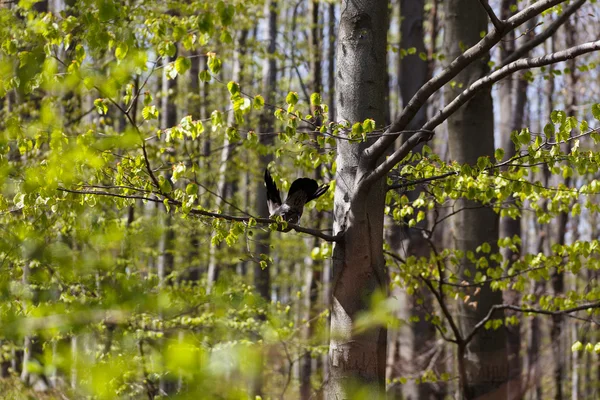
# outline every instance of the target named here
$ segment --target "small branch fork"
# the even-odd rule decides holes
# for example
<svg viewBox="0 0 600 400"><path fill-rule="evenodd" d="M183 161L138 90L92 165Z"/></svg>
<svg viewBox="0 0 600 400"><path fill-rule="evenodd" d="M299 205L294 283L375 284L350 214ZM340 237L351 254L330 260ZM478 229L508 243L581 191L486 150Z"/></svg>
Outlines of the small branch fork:
<svg viewBox="0 0 600 400"><path fill-rule="evenodd" d="M500 20L493 10L489 4L490 3L486 0L479 0L480 3L487 13L492 23L496 29L500 31L504 29L506 22L502 20Z"/></svg>

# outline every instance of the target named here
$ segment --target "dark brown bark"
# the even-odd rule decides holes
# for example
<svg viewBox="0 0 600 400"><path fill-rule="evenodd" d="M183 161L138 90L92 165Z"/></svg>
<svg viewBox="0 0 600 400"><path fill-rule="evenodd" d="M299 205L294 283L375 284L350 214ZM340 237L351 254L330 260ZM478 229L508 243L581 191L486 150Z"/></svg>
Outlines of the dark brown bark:
<svg viewBox="0 0 600 400"><path fill-rule="evenodd" d="M474 399L483 396L492 396L492 398L505 398L507 377L506 332L504 328L496 330L480 330L464 349L459 346L459 364L461 372L461 393L467 399ZM489 88L481 91L454 113L448 120L448 129L450 157L460 163L476 164L478 157L483 156L493 157L494 148L493 115L491 94ZM479 41L481 32L487 31L488 16L482 7L474 7L472 2L464 0L451 0L445 3L446 16L444 46L449 61L464 53L460 46L470 47ZM454 217L452 234L455 248L464 251L475 251L478 246L487 241L494 250L498 237L498 217L490 207L481 207L476 203L461 199L455 208L476 207L469 209L465 209ZM464 334L470 332L476 324L484 318L493 305L502 303L502 294L498 291L492 291L489 285L484 285L479 292L469 292L470 298L468 304L464 302L459 303L461 329ZM446 92L448 102L477 79L485 75L489 70L487 63L489 56L475 61L456 76L455 80L457 84ZM477 271L475 266L465 258L460 265L461 273L470 276L475 276ZM464 357L460 355L464 350Z"/></svg>
<svg viewBox="0 0 600 400"><path fill-rule="evenodd" d="M311 93L322 93L323 89L322 79L321 56L321 49L322 27L319 20L319 8L320 2L317 0L311 0L310 5L311 26L310 27L310 50L311 54L310 65L310 75L311 77L310 88ZM305 287L307 292L305 298L305 319L311 322L318 312L318 293L319 289L322 285L321 274L323 267L322 262L312 260L309 256L305 264L306 272ZM313 391L311 381L313 373L318 373L318 370L313 371L313 360L309 351L302 356L300 368L300 397L307 400L313 398ZM305 330L305 340L309 341L314 336L315 330L314 331L315 323L309 323ZM316 213L316 218L312 219L318 229L324 214L320 212L312 211L313 217ZM319 245L318 239L312 238L306 241L308 249ZM318 179L322 178L320 168L314 171L314 178ZM322 122L320 115L317 115L315 119L315 125L320 126Z"/></svg>
<svg viewBox="0 0 600 400"><path fill-rule="evenodd" d="M277 69L275 56L277 36L278 4L277 0L271 0L266 3L266 12L268 16L267 35L268 39L267 58L264 63L262 74L263 79L262 83L264 100L266 104L275 104ZM269 301L271 293L271 272L272 264L268 262L265 269L257 262L254 269L254 282L258 292L265 301ZM256 243L255 254L262 259L268 260L270 256L270 231L259 230L255 236ZM269 214L266 192L261 182L256 192L256 207L259 217L268 218ZM263 360L261 359L253 380L251 390L253 396L260 396L263 391ZM259 132L272 132L274 128L274 119L273 110L265 109L260 118ZM260 168L266 168L273 159L272 154L266 154L259 157ZM267 146L273 145L273 135L260 135L260 143Z"/></svg>
<svg viewBox="0 0 600 400"><path fill-rule="evenodd" d="M267 29L268 37L268 41L267 58L263 67L263 95L267 104L275 104L274 97L276 91L277 67L275 58L272 55L276 52L278 4L276 0L270 0L267 4L267 12L269 16L269 20ZM268 267L263 269L258 264L255 270L255 283L259 292L263 298L270 299L270 270ZM263 254L267 257L270 253L270 233L260 231L256 236L257 244L256 253L259 255ZM261 184L257 191L256 204L259 216L268 218L269 212L267 205L266 193ZM260 132L272 132L274 129L274 118L272 110L265 110L261 116L260 123ZM260 164L261 168L266 168L273 158L270 154L260 156ZM273 135L260 135L261 144L268 146L273 143Z"/></svg>
<svg viewBox="0 0 600 400"><path fill-rule="evenodd" d="M329 113L329 120L336 121L335 98L335 60L336 38L337 31L336 16L336 6L333 2L329 4L328 15L328 38L329 38L327 63L328 67L328 80L327 89L329 97L328 103Z"/></svg>
<svg viewBox="0 0 600 400"><path fill-rule="evenodd" d="M427 310L432 310L432 295L426 287L413 296L403 295L404 300L402 314L404 320L409 321L411 316L418 317L419 322L403 325L399 331L399 337L400 373L416 376L427 368L435 339L435 327L429 323L426 317ZM399 60L399 90L404 104L406 104L429 77L429 63L421 58L420 54L427 54L424 42L424 0L401 0L400 4L401 26L401 40L400 45L402 49L415 48L417 54L407 55ZM400 255L406 247L406 256L428 256L430 251L429 244L421 233L427 224L425 219L414 228L408 228L395 225L390 228L390 235L396 238L390 242L396 244L391 248ZM416 379L410 379L406 384L402 385L402 394L404 399L425 399L436 398L435 385L430 382L416 383ZM409 125L407 129L417 129L426 123L427 113L427 107L422 107ZM408 193L409 199L414 202L419 196L424 187L420 187ZM414 151L419 152L423 145L415 147ZM399 240L403 235L405 240Z"/></svg>
<svg viewBox="0 0 600 400"><path fill-rule="evenodd" d="M519 73L516 77L510 77L500 82L499 88L500 102L500 133L502 140L502 147L505 152L505 160L516 155L517 150L511 138L511 132L522 129L527 96L528 81ZM508 399L520 399L522 395L522 363L520 354L521 340L521 324L506 326L507 338L508 368ZM500 221L499 235L501 238L508 237L521 237L521 218L503 217ZM515 252L505 246L501 252L507 271L511 269L514 262L518 260L521 252ZM501 48L501 60L507 59L514 51L515 45L514 30L507 38ZM512 288L505 290L503 296L505 304L519 305L520 293ZM502 0L501 19L508 19L512 13L510 9L517 3L513 0ZM507 310L506 317L517 317L522 319L520 314ZM526 28L533 30L535 19L531 19ZM507 206L514 206L514 198L507 200Z"/></svg>

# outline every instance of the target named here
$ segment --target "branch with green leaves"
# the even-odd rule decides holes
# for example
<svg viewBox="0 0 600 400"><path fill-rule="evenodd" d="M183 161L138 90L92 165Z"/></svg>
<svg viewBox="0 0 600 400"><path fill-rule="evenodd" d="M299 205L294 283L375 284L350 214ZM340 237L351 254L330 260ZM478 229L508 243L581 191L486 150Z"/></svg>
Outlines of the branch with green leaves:
<svg viewBox="0 0 600 400"><path fill-rule="evenodd" d="M341 235L331 235L319 230L304 227L299 225L266 218L235 216L207 211L200 208L192 208L188 212L193 215L225 220L232 222L241 222L253 226L257 224L274 226L276 230L283 232L289 231L290 229L316 237L331 242L336 242L341 239ZM154 193L155 198L142 195L138 195L115 193L103 190L78 190L59 187L58 190L64 192L80 195L92 195L112 197L134 200L139 200L171 205L178 207L182 207L182 202L170 197L164 197L162 193Z"/></svg>

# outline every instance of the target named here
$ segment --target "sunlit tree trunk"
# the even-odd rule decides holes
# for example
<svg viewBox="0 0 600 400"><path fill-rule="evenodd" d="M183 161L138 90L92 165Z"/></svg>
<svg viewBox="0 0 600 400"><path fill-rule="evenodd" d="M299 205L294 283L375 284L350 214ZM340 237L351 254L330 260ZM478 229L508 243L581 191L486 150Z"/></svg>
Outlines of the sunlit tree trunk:
<svg viewBox="0 0 600 400"><path fill-rule="evenodd" d="M495 398L506 397L507 366L506 343L506 333L503 327L497 330L481 330L466 347L458 345L459 368L461 372L461 394L467 399L474 399L486 395L491 395ZM448 119L448 127L450 158L461 164L476 165L479 156L494 156L493 112L490 88L481 91ZM445 3L444 47L447 60L452 60L463 53L461 46L470 47L480 40L480 33L487 31L488 17L483 8L466 0L450 0ZM455 248L464 252L471 251L475 252L477 247L486 242L494 249L497 249L498 232L498 217L491 207L483 207L469 200L459 200L455 208L463 210L454 217L452 235ZM488 284L481 287L479 292L468 292L470 300L459 303L461 331L465 334L471 331L477 323L483 319L493 305L502 303L502 292L491 290ZM488 57L473 62L456 76L454 87L447 90L445 94L448 102L473 82L488 72ZM460 266L462 275L474 277L477 271L473 263L464 258ZM495 317L502 318L502 314Z"/></svg>
<svg viewBox="0 0 600 400"><path fill-rule="evenodd" d="M220 210L226 202L230 201L233 197L232 183L227 179L232 177L227 172L229 169L231 157L233 156L233 148L229 140L227 135L225 135L220 161L219 167L217 188L216 209ZM243 61L246 51L246 41L248 34L248 30L242 29L240 33L237 46L233 57L233 71L231 80L241 85L244 65ZM210 246L208 273L207 281L209 289L218 277L217 265L218 261L216 252L221 246ZM227 125L232 127L237 128L233 111L228 114Z"/></svg>
<svg viewBox="0 0 600 400"><path fill-rule="evenodd" d="M370 398L384 393L385 385L387 328L383 325L358 332L353 329L358 314L369 310L373 294L378 291L385 293L388 285L383 254L383 212L385 195L383 179L379 180L364 193L355 192L355 186L358 180L370 171L361 170L358 162L368 143L354 143L339 139L334 206L334 232L342 234L341 240L336 243L333 256L334 280L331 314L331 334L329 356L329 373L327 389L327 397L331 399L349 398L353 392L350 387L357 384L368 386L374 391ZM352 0L343 0L341 7L340 23L338 36L336 78L336 99L337 119L352 123L371 118L381 127L385 117L385 94L387 15L387 0L356 2Z"/></svg>

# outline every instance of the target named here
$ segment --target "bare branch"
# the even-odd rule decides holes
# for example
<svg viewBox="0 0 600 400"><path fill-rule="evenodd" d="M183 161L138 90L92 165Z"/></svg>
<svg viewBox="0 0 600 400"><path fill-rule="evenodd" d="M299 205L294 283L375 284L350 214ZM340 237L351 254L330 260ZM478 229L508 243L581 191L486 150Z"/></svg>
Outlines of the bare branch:
<svg viewBox="0 0 600 400"><path fill-rule="evenodd" d="M442 292L441 287L439 293L430 281L420 276L423 281L436 298L440 306L443 313L446 318L455 337L455 343L463 343L462 335L458 326L455 321L442 296Z"/></svg>
<svg viewBox="0 0 600 400"><path fill-rule="evenodd" d="M587 53L600 50L600 40L596 41L590 42L569 48L565 50L534 58L517 60L494 72L489 75L478 80L471 84L469 88L462 92L439 113L424 125L423 130L431 130L443 122L459 108L481 90L517 71L526 69L535 68L568 60Z"/></svg>
<svg viewBox="0 0 600 400"><path fill-rule="evenodd" d="M492 319L493 315L498 311L505 310L510 310L525 313L531 313L555 316L558 315L567 315L578 311L582 311L590 309L600 308L600 302L595 302L593 303L588 303L567 309L553 311L534 308L523 308L512 305L502 304L492 306L486 316L479 322L475 326L471 332L465 337L464 342L467 343L476 335L479 330L483 328L488 321Z"/></svg>
<svg viewBox="0 0 600 400"><path fill-rule="evenodd" d="M479 0L480 3L485 10L489 17L492 23L497 30L503 30L506 23L502 20L500 20L493 10L489 4L490 3L486 0Z"/></svg>
<svg viewBox="0 0 600 400"><path fill-rule="evenodd" d="M423 127L424 132L431 131L449 117L460 107L473 97L477 93L484 88L519 70L534 68L556 63L563 61L594 51L600 50L600 40L598 41L585 43L568 49L536 58L526 59L515 61L496 71L476 81L460 94L434 117L427 122ZM423 134L416 134L407 141L387 159L376 168L365 181L377 178L387 173L411 151L419 142L431 139Z"/></svg>
<svg viewBox="0 0 600 400"><path fill-rule="evenodd" d="M569 18L573 14L587 1L585 0L578 0L565 9L563 13L547 27L547 29L517 49L504 59L498 67L499 69L516 60L526 55L528 52L542 43L555 33Z"/></svg>
<svg viewBox="0 0 600 400"><path fill-rule="evenodd" d="M388 132L402 132L408 124L431 96L452 79L467 66L481 57L500 41L506 33L546 10L565 1L563 0L542 0L534 3L505 21L504 27L500 30L496 29L489 33L485 37L454 60L439 74L431 79L421 87L408 103L400 115L389 128ZM375 143L365 150L359 166L359 170L368 171L376 164L378 160L399 136L386 136L378 139ZM378 167L366 176L359 177L357 192L363 191L387 173L395 164L388 164L383 168ZM414 135L408 140L394 154L403 155L400 160L421 141L428 140L424 133ZM418 137L413 140L414 136Z"/></svg>
<svg viewBox="0 0 600 400"><path fill-rule="evenodd" d="M266 218L242 217L216 213L197 208L194 208L189 211L190 214L221 219L234 222L248 222L253 219L256 223L265 225L274 224L278 224L278 230L284 232L290 229L332 242L338 242L341 238L340 234L336 235L329 235L319 230L303 227L299 225L291 223L287 223L287 227L283 224L275 220ZM149 197L137 195L125 195L106 191L90 190L75 190L64 188L59 188L56 190L76 194L85 194L115 197L127 199L135 199L159 203L163 203L166 199L170 205L178 206L182 206L181 202L168 197L162 199L158 197Z"/></svg>

